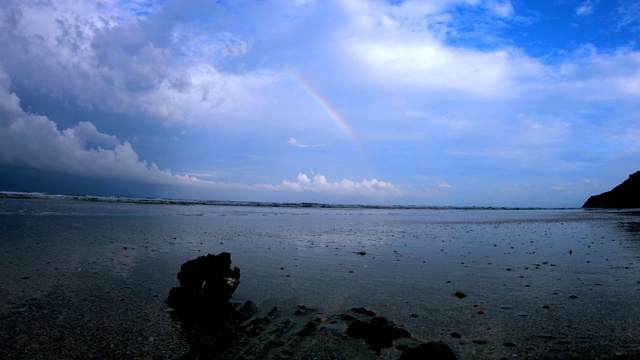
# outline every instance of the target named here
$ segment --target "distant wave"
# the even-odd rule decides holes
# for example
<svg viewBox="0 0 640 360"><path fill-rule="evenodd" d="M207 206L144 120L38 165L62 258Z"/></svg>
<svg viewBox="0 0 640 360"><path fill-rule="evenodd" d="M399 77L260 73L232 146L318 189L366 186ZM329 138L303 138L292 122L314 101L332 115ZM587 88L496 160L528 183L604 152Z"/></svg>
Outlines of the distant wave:
<svg viewBox="0 0 640 360"><path fill-rule="evenodd" d="M416 209L439 210L547 210L554 209L561 210L574 208L551 208L529 207L499 207L477 206L429 206L407 205L375 205L353 204L330 204L303 202L298 203L284 202L261 202L239 201L209 200L181 199L124 197L114 196L72 195L53 194L38 192L22 192L0 191L0 199L39 199L96 202L119 203L148 204L189 205L230 206L261 207L294 208L324 208L347 209Z"/></svg>

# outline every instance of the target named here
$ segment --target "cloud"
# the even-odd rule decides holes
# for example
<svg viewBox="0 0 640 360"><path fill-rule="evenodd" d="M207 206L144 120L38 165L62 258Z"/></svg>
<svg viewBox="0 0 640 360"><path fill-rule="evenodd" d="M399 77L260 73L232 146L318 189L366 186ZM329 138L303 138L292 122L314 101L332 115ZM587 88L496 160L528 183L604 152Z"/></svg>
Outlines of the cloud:
<svg viewBox="0 0 640 360"><path fill-rule="evenodd" d="M164 122L210 123L222 118L250 119L255 115L252 109L265 100L266 88L276 79L270 71L245 71L235 74L219 71L218 65L226 59L245 56L252 42L228 31L202 28L197 22L193 25L181 19L195 11L210 11L201 9L170 3L160 7L141 1L126 6L119 2L100 4L92 2L59 1L54 4L26 0L4 3L0 9L0 42L4 44L2 64L19 86L36 88L48 95L78 103L85 107L112 111L150 114ZM226 16L220 10L211 14Z"/></svg>
<svg viewBox="0 0 640 360"><path fill-rule="evenodd" d="M151 183L180 185L199 184L198 180L189 176L172 175L168 170L160 170L155 163L148 164L145 160L141 160L129 142L121 142L114 136L102 133L90 122L80 122L75 127L59 130L57 124L45 116L24 112L20 106L20 101L16 94L10 91L10 79L0 68L0 163L16 166L25 166L43 170L50 170L77 175L142 181Z"/></svg>
<svg viewBox="0 0 640 360"><path fill-rule="evenodd" d="M620 1L617 11L617 26L618 30L624 29L628 29L635 32L640 31L640 5L637 1L631 0L625 1Z"/></svg>
<svg viewBox="0 0 640 360"><path fill-rule="evenodd" d="M305 148L309 146L309 145L299 142L296 138L292 137L290 137L287 142L290 145L296 147Z"/></svg>
<svg viewBox="0 0 640 360"><path fill-rule="evenodd" d="M593 3L590 1L585 1L576 8L576 14L580 16L584 16L589 15L593 13Z"/></svg>
<svg viewBox="0 0 640 360"><path fill-rule="evenodd" d="M289 138L287 142L290 146L298 147L299 148L318 147L323 146L323 144L309 144L302 142L299 140L293 137L289 137Z"/></svg>
<svg viewBox="0 0 640 360"><path fill-rule="evenodd" d="M363 196L369 198L382 198L401 195L404 192L400 188L388 182L380 181L376 179L368 180L365 179L360 182L355 182L344 178L342 181L330 182L321 174L316 174L311 178L307 175L303 173L299 173L296 182L284 181L273 189L284 191L318 193L330 195L353 196Z"/></svg>
<svg viewBox="0 0 640 360"><path fill-rule="evenodd" d="M487 2L486 7L499 16L504 17L508 17L514 15L514 10L512 5L510 1L500 1L492 0Z"/></svg>

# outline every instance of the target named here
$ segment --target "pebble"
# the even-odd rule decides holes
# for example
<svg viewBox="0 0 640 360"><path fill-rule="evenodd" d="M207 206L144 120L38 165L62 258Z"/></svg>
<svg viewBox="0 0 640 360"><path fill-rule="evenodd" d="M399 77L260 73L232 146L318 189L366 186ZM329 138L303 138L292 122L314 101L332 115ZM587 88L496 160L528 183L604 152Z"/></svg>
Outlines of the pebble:
<svg viewBox="0 0 640 360"><path fill-rule="evenodd" d="M506 309L504 310L508 309L512 309L513 308L509 305L501 305L500 308L502 309Z"/></svg>
<svg viewBox="0 0 640 360"><path fill-rule="evenodd" d="M486 344L487 342L487 340L481 337L477 337L477 338L472 339L473 343L480 344Z"/></svg>
<svg viewBox="0 0 640 360"><path fill-rule="evenodd" d="M509 341L505 341L504 343L503 341L503 346L508 347L516 347L516 346L513 342Z"/></svg>
<svg viewBox="0 0 640 360"><path fill-rule="evenodd" d="M463 336L459 333L454 331L455 332L453 332L449 335L454 338L460 338Z"/></svg>
<svg viewBox="0 0 640 360"><path fill-rule="evenodd" d="M460 299L465 298L467 295L465 293L461 292L456 292L454 295Z"/></svg>

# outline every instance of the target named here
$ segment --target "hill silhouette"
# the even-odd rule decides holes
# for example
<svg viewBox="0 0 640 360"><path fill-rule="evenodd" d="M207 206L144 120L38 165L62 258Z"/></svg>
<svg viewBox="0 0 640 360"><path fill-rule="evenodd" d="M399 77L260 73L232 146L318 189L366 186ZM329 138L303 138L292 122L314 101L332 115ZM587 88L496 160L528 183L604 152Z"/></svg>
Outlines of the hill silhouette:
<svg viewBox="0 0 640 360"><path fill-rule="evenodd" d="M640 171L630 175L628 179L608 192L592 196L584 203L583 208L640 208Z"/></svg>

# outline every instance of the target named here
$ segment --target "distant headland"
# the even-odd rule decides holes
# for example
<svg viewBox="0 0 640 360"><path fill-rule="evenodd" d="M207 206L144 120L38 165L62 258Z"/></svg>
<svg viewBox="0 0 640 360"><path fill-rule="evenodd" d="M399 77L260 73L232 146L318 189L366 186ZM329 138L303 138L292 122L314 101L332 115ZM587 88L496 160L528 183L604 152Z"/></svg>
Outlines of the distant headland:
<svg viewBox="0 0 640 360"><path fill-rule="evenodd" d="M640 171L636 172L636 173L629 175L629 178L621 184L609 191L601 194L592 196L584 203L583 208L640 208Z"/></svg>

